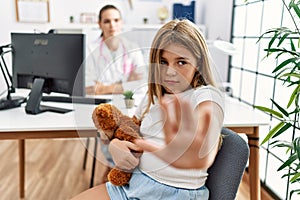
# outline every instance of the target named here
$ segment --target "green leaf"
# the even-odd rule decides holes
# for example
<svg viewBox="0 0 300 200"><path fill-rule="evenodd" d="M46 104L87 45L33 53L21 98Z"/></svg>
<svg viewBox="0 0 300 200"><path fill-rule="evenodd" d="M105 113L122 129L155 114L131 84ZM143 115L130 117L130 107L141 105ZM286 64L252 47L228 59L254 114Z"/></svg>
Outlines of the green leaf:
<svg viewBox="0 0 300 200"><path fill-rule="evenodd" d="M272 145L274 146L272 147L284 147L289 149L293 148L292 147L291 143L287 142L281 141L282 142L277 144L272 142L272 143L269 144ZM277 142L279 142L278 140Z"/></svg>
<svg viewBox="0 0 300 200"><path fill-rule="evenodd" d="M284 69L286 68L282 69L281 71L277 72L277 73L274 77L274 78L279 79L282 74L285 73L287 73L285 72L289 69Z"/></svg>
<svg viewBox="0 0 300 200"><path fill-rule="evenodd" d="M272 146L276 146L277 144L278 143L282 141L276 140L275 140L269 143L271 147Z"/></svg>
<svg viewBox="0 0 300 200"><path fill-rule="evenodd" d="M290 180L290 182L294 182L295 181L300 177L300 173L297 173L297 174L293 176Z"/></svg>
<svg viewBox="0 0 300 200"><path fill-rule="evenodd" d="M289 116L289 113L278 104L272 99L271 100L272 102L281 112L282 113L287 117Z"/></svg>
<svg viewBox="0 0 300 200"><path fill-rule="evenodd" d="M292 124L291 123L286 123L282 128L281 126L280 130L278 130L276 134L274 134L272 138L274 138L278 136L282 133L284 132L292 126Z"/></svg>
<svg viewBox="0 0 300 200"><path fill-rule="evenodd" d="M264 49L264 51L267 51L271 53L278 52L282 52L283 50L279 48L267 48L269 49Z"/></svg>
<svg viewBox="0 0 300 200"><path fill-rule="evenodd" d="M290 172L288 173L287 173L281 176L281 178L294 176L296 173ZM292 167L290 167L291 168L292 170ZM294 170L295 169L293 169L293 170Z"/></svg>
<svg viewBox="0 0 300 200"><path fill-rule="evenodd" d="M268 45L268 49L270 49L277 38L278 38L279 34L278 32L274 32L274 34L270 41Z"/></svg>
<svg viewBox="0 0 300 200"><path fill-rule="evenodd" d="M295 193L300 194L300 189L295 189L297 190L291 190L290 195L290 197L293 197L291 196ZM290 198L290 199L291 199L291 198Z"/></svg>
<svg viewBox="0 0 300 200"><path fill-rule="evenodd" d="M284 122L282 122L278 123L274 128L272 128L268 134L264 139L261 144L261 145L268 141L277 131L279 129L284 125Z"/></svg>
<svg viewBox="0 0 300 200"><path fill-rule="evenodd" d="M294 62L298 60L298 58L291 58L289 59L288 59L284 61L275 68L272 72L273 73L275 73L276 72L290 63L296 63Z"/></svg>
<svg viewBox="0 0 300 200"><path fill-rule="evenodd" d="M288 35L289 37L290 33L285 33L280 39L277 45L278 48L287 37Z"/></svg>
<svg viewBox="0 0 300 200"><path fill-rule="evenodd" d="M293 103L295 98L297 94L300 90L300 83L294 90L291 95L290 98L289 102L288 103L287 108L289 108L292 104Z"/></svg>
<svg viewBox="0 0 300 200"><path fill-rule="evenodd" d="M276 29L278 28L272 28L274 29L269 29L262 34L261 35L258 40L257 42L259 42L264 36L269 34L272 33L279 31Z"/></svg>
<svg viewBox="0 0 300 200"><path fill-rule="evenodd" d="M289 171L291 172L285 174L282 176L281 177L281 178L288 177L293 177L298 175L299 174L300 174L299 172L293 172ZM291 167L292 170L294 171L298 170ZM295 178L295 180L293 180L293 182L298 179L299 178ZM291 179L290 182L292 182Z"/></svg>
<svg viewBox="0 0 300 200"><path fill-rule="evenodd" d="M123 94L125 99L133 99L134 92L130 90L126 90L128 91L124 91Z"/></svg>
<svg viewBox="0 0 300 200"><path fill-rule="evenodd" d="M270 53L278 52L283 53L287 53L291 55L292 56L299 57L299 54L295 51L290 51L286 49L276 48L272 48L268 49L264 49L264 51L268 51Z"/></svg>
<svg viewBox="0 0 300 200"><path fill-rule="evenodd" d="M299 162L300 160L300 138L299 137L297 138L293 141L294 145L294 149L297 155Z"/></svg>
<svg viewBox="0 0 300 200"><path fill-rule="evenodd" d="M288 73L281 75L281 77L287 76L296 77L294 78L299 78L300 80L300 74L298 73Z"/></svg>
<svg viewBox="0 0 300 200"><path fill-rule="evenodd" d="M300 17L300 10L297 4L294 3L294 1L291 1L289 5L289 7L290 7L294 10L298 17L299 19Z"/></svg>
<svg viewBox="0 0 300 200"><path fill-rule="evenodd" d="M292 51L296 51L296 48L295 47L292 39L290 39L291 49Z"/></svg>
<svg viewBox="0 0 300 200"><path fill-rule="evenodd" d="M291 113L290 111L290 115L297 113L299 113L300 112L300 108L297 109L296 107Z"/></svg>
<svg viewBox="0 0 300 200"><path fill-rule="evenodd" d="M297 156L295 155L291 155L293 156L289 157L289 159L282 164L278 169L277 171L279 171L285 168L286 167L291 165L297 158Z"/></svg>
<svg viewBox="0 0 300 200"><path fill-rule="evenodd" d="M272 109L266 107L260 106L253 106L256 108L262 111L266 112L275 116L277 116L277 117L282 119L283 117L284 116L280 113Z"/></svg>

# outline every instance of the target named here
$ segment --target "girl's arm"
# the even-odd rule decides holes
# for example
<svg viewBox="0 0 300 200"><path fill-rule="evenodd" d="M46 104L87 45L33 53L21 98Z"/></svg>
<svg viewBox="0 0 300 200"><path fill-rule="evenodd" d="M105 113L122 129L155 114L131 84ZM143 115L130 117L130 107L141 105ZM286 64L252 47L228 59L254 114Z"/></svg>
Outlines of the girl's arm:
<svg viewBox="0 0 300 200"><path fill-rule="evenodd" d="M223 119L223 113L217 104L210 101L206 101L199 104L194 112L192 110L189 102L180 100L174 98L171 103L163 99L161 102L163 112L162 114L165 121L163 128L164 129L166 146L160 147L143 140L136 140L135 143L146 151L153 152L154 154L175 167L182 168L200 168L207 169L213 162L217 153L219 140L220 139L219 134L211 135L213 131L220 131L222 126L222 121L220 122L216 119ZM219 113L222 117L216 117Z"/></svg>

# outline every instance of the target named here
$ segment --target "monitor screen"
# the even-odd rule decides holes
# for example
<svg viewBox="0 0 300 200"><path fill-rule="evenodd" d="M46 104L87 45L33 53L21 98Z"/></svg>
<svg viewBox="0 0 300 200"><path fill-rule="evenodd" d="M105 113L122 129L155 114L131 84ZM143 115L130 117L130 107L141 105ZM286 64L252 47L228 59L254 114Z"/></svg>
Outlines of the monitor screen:
<svg viewBox="0 0 300 200"><path fill-rule="evenodd" d="M13 59L12 63L13 67L13 86L16 88L27 88L31 89L34 79L39 78L44 79L43 92L47 93L54 92L68 94L72 96L84 96L84 68L83 63L85 55L84 56L85 43L83 34L51 34L11 33L11 41L13 53Z"/></svg>
<svg viewBox="0 0 300 200"><path fill-rule="evenodd" d="M66 94L73 96L84 96L85 94L84 68L85 48L85 39L84 34L60 34L50 33L46 34L24 33L11 33L12 58L13 86L16 88L25 88L32 89L27 103L26 112L33 114L42 112L39 106L42 97L42 93L49 93L54 92Z"/></svg>

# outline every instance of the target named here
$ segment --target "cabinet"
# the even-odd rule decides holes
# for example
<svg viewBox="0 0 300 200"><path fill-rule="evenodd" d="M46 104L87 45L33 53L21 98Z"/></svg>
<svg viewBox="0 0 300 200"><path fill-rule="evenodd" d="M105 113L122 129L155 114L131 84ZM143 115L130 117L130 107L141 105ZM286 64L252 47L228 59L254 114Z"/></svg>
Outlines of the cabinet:
<svg viewBox="0 0 300 200"><path fill-rule="evenodd" d="M93 40L98 37L101 33L101 31L99 29L98 24L91 24L73 23L69 23L71 24L56 25L56 26L52 28L57 33L82 33L86 35L86 44L90 43Z"/></svg>
<svg viewBox="0 0 300 200"><path fill-rule="evenodd" d="M163 24L125 24L123 27L123 36L124 36L130 40L135 42L142 48L150 48L150 46L155 35L157 31ZM55 29L57 33L81 33L86 34L86 42L88 43L94 40L101 35L101 31L98 26L98 24L90 24L72 23L74 24L59 25L55 27L52 28ZM204 25L200 24L199 27L206 36L206 30Z"/></svg>

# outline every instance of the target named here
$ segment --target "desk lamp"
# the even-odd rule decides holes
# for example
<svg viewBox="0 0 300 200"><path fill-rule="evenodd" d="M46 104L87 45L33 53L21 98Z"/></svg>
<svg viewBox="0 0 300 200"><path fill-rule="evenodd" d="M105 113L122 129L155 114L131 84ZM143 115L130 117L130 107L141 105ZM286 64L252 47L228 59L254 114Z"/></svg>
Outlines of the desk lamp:
<svg viewBox="0 0 300 200"><path fill-rule="evenodd" d="M231 56L236 55L238 51L234 44L231 43L220 39L215 39L217 40L211 40L213 41L208 40L207 42L208 46L212 46L221 51L227 55Z"/></svg>
<svg viewBox="0 0 300 200"><path fill-rule="evenodd" d="M7 87L7 94L6 99L0 99L0 110L3 110L18 107L27 100L23 97L17 97L13 96L12 98L11 93L15 93L15 89L12 84L12 77L9 73L7 66L4 59L4 54L11 52L12 52L11 46L10 44L8 45L0 46L0 52L1 58L0 65L1 71L4 77ZM2 64L1 62L2 60Z"/></svg>
<svg viewBox="0 0 300 200"><path fill-rule="evenodd" d="M208 40L207 42L208 46L211 46L217 49L223 53L228 56L232 56L237 54L238 52L238 51L234 44L231 43L220 39L215 39L217 40L211 40L213 41ZM220 87L230 96L232 96L232 88L230 83L228 82L222 82Z"/></svg>

